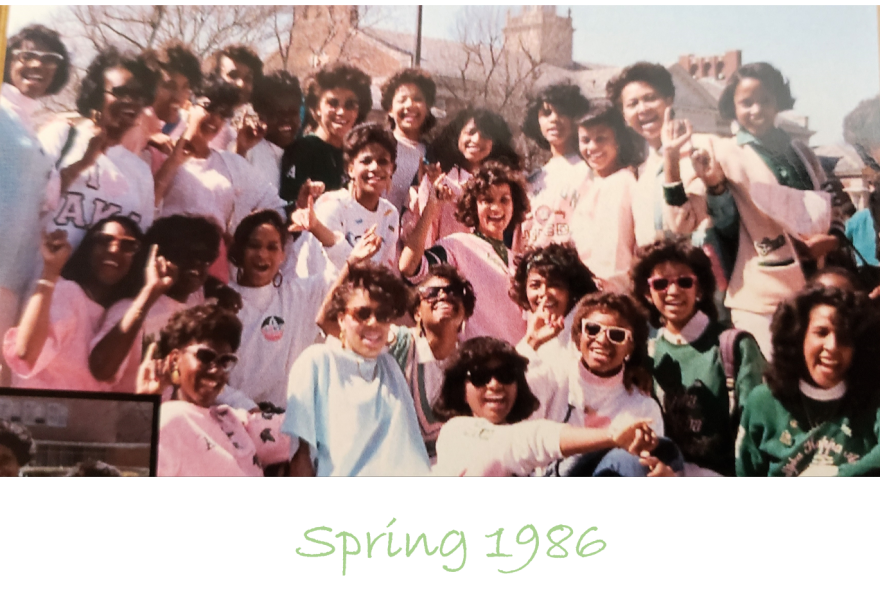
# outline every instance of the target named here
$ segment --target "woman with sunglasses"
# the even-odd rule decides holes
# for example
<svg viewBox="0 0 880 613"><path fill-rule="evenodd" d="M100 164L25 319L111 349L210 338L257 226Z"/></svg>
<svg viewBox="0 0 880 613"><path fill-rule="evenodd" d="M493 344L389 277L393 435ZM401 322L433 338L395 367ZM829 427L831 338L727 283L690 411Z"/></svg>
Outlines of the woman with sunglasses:
<svg viewBox="0 0 880 613"><path fill-rule="evenodd" d="M73 249L78 247L88 229L100 220L112 214L129 216L144 232L151 224L156 214L153 177L148 164L121 144L124 135L134 126L143 107L153 100L159 76L143 58L110 47L99 52L87 69L82 81L76 103L81 119L75 120L58 119L42 129L38 137L60 171L60 198L49 215L46 224L46 231L64 230Z"/></svg>
<svg viewBox="0 0 880 613"><path fill-rule="evenodd" d="M880 319L866 296L830 287L813 287L804 290L778 307L771 326L773 359L768 370L766 384L758 386L746 399L736 444L736 475L741 476L851 476L880 474Z"/></svg>
<svg viewBox="0 0 880 613"><path fill-rule="evenodd" d="M716 286L711 263L706 254L686 239L665 239L641 249L631 273L635 295L648 311L652 325L659 328L659 334L652 344L654 391L663 408L666 435L680 448L686 461L686 474L708 474L703 469L727 476L734 475L734 444L742 404L753 389L760 384L766 363L754 338L747 334L735 334L727 340L713 298ZM735 342L732 353L735 370L732 390L728 389L722 342Z"/></svg>
<svg viewBox="0 0 880 613"><path fill-rule="evenodd" d="M277 413L239 410L218 403L218 398L238 360L235 354L240 342L241 324L233 313L212 304L193 307L174 315L163 330L159 343L160 367L156 370L152 355L148 356L140 384L140 392L159 393L169 383L173 388L173 399L161 404L157 475L162 476L263 476L263 467L288 461L292 441L279 431L281 420Z"/></svg>
<svg viewBox="0 0 880 613"><path fill-rule="evenodd" d="M508 296L529 314L527 333L516 347L521 355L552 363L556 360L566 360L577 350L571 343L571 328L577 303L586 295L598 291L593 275L580 259L576 248L570 243L552 243L546 246L531 248L514 260L516 266Z"/></svg>
<svg viewBox="0 0 880 613"><path fill-rule="evenodd" d="M449 364L435 409L437 415L444 422L437 443L437 463L434 468L434 475L459 476L524 476L565 457L617 448L637 454L651 447L656 441L646 421L637 420L621 425L621 429L576 427L544 419L528 420L540 404L526 381L527 358L521 356L506 342L487 337L478 337L464 342Z"/></svg>
<svg viewBox="0 0 880 613"><path fill-rule="evenodd" d="M629 295L604 292L587 295L577 307L572 328L572 340L580 353L563 364L539 362L529 369L528 380L541 402L541 410L535 416L578 426L618 428L633 421L648 419L656 436L647 449L652 455L640 457L621 450L591 453L567 460L553 467L551 474L563 476L582 476L610 474L625 476L667 476L684 470L680 452L670 440L663 438L664 428L660 408L647 392L650 386L649 359L647 353L648 323L640 307Z"/></svg>
<svg viewBox="0 0 880 613"><path fill-rule="evenodd" d="M297 475L339 476L424 475L429 473L429 461L419 428L410 388L399 366L386 350L392 322L405 314L408 297L407 286L386 267L365 262L348 267L347 277L335 287L323 312L324 320L335 320L339 330L339 340L309 347L303 352L290 371L286 414L282 431L299 441L299 449L292 459L291 470Z"/></svg>
<svg viewBox="0 0 880 613"><path fill-rule="evenodd" d="M9 329L4 339L3 352L13 374L13 386L44 389L108 391L119 382L120 370L104 371L100 360L91 358L98 340L95 336L108 307L121 299L135 299L122 320L137 328L154 303L173 282L175 271L156 252L143 249L143 236L136 223L126 217L114 216L100 222L89 230L78 248L73 251L62 230L44 236L41 251L44 263L41 276L16 328ZM140 348L129 347L133 353Z"/></svg>

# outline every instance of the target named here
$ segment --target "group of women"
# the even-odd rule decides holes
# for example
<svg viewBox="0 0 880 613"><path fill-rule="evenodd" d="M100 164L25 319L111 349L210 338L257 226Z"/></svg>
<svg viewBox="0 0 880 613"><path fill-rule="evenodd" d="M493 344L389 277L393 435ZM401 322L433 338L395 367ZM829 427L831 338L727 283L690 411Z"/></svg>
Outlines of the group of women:
<svg viewBox="0 0 880 613"><path fill-rule="evenodd" d="M182 43L135 55L109 47L96 55L79 86L76 118L57 117L36 130L38 99L62 90L70 71L69 53L56 31L33 25L10 38L4 75L0 136L17 161L2 164L4 231L0 272L4 376L23 388L161 393L159 475L474 475L619 476L869 474L880 469L880 318L854 275L822 264L845 240L816 155L775 126L776 115L794 104L787 81L770 64L746 64L728 79L718 110L738 126L732 139L697 134L673 113L674 84L665 67L642 62L626 67L608 83L608 99L590 101L570 82L549 85L531 99L521 130L550 156L526 181L509 124L491 109L467 107L431 137L437 85L425 71L404 68L381 84L381 104L388 126L365 121L372 108L371 78L352 65L332 64L318 68L303 83L283 70L264 75L261 59L249 48L231 45L216 54L206 68Z"/></svg>

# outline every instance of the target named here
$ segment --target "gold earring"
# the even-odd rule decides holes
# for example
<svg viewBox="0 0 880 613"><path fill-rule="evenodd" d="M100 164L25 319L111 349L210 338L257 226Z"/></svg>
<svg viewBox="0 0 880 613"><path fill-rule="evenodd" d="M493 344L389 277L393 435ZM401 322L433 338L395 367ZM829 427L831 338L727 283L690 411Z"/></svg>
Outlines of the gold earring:
<svg viewBox="0 0 880 613"><path fill-rule="evenodd" d="M346 343L345 339L344 330L340 330L339 337L340 342L343 349L346 348Z"/></svg>
<svg viewBox="0 0 880 613"><path fill-rule="evenodd" d="M172 371L170 377L172 385L176 386L180 386L180 377L179 370L175 364Z"/></svg>

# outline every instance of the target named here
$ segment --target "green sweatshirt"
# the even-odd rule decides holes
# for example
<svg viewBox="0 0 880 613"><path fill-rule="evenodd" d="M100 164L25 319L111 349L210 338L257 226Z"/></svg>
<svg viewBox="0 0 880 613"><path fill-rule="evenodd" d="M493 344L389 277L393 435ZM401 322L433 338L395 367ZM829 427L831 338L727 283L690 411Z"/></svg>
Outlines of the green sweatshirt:
<svg viewBox="0 0 880 613"><path fill-rule="evenodd" d="M821 401L810 398L801 393L798 401L788 408L776 399L766 385L761 385L752 392L746 402L737 440L736 469L737 476L776 476L827 475L850 476L880 473L880 408L877 402L861 411L845 410L842 399Z"/></svg>
<svg viewBox="0 0 880 613"><path fill-rule="evenodd" d="M686 461L728 476L734 476L734 445L739 413L730 419L729 402L720 350L720 336L726 327L717 323L709 323L703 332L690 344L675 344L661 334L654 342L654 390L663 410L666 435L678 445ZM765 361L756 342L750 337L740 338L737 349L738 367L735 385L738 400L741 405L752 389L761 383Z"/></svg>

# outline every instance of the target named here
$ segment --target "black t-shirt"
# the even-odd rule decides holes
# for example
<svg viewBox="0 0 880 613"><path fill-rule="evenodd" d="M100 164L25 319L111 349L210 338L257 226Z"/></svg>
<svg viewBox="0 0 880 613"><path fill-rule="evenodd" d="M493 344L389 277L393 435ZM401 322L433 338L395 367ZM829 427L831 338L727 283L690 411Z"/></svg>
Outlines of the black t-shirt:
<svg viewBox="0 0 880 613"><path fill-rule="evenodd" d="M296 140L284 150L281 165L281 178L279 194L282 199L292 202L296 200L301 187L307 179L324 182L327 192L340 189L343 185L345 176L342 150L331 145L314 135L310 134Z"/></svg>

